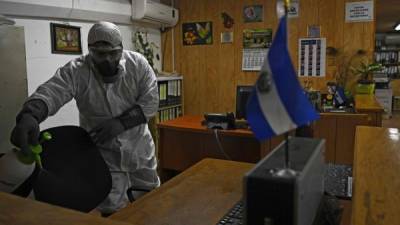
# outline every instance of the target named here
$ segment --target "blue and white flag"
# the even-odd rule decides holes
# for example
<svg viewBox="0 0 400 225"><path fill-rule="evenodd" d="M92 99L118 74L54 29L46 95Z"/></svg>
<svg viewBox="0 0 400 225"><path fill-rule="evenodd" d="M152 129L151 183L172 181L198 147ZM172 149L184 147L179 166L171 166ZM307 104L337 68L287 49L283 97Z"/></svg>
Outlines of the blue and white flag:
<svg viewBox="0 0 400 225"><path fill-rule="evenodd" d="M283 133L308 123L319 118L319 115L309 101L300 85L290 58L287 45L287 27L286 16L283 16L280 20L278 29L262 67L260 75L256 83L252 94L248 101L247 108L247 119L252 130L256 137L260 140L266 139Z"/></svg>

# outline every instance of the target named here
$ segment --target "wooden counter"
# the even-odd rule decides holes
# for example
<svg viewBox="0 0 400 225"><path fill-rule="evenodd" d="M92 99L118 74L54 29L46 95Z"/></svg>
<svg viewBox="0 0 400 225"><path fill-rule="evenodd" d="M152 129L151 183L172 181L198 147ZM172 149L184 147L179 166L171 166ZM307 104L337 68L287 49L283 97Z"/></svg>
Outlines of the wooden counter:
<svg viewBox="0 0 400 225"><path fill-rule="evenodd" d="M374 95L356 95L354 101L355 99L355 107L356 113L363 113L368 114L368 120L370 121L370 125L372 126L376 126L381 127L382 125L382 114L384 111L383 107L382 107L376 99Z"/></svg>
<svg viewBox="0 0 400 225"><path fill-rule="evenodd" d="M0 224L5 225L45 225L49 224L54 225L129 225L127 223L119 222L94 216L76 211L28 199L19 197L2 192L0 192Z"/></svg>
<svg viewBox="0 0 400 225"><path fill-rule="evenodd" d="M365 127L357 127L355 143L355 156L353 170L353 174L355 181L353 188L353 208L352 213L354 225L389 225L400 224L400 196L398 193L400 189L400 178L399 174L400 168L400 136L399 129L389 128Z"/></svg>
<svg viewBox="0 0 400 225"><path fill-rule="evenodd" d="M243 180L242 179L243 175L252 168L254 164L245 163L213 159L204 159L192 167L180 174L161 186L133 203L127 207L109 217L111 219L131 223L135 225L215 225L236 202L241 199L242 195ZM344 208L341 225L349 225L351 206L350 201L341 201L341 204Z"/></svg>
<svg viewBox="0 0 400 225"><path fill-rule="evenodd" d="M364 125L365 126L375 126L380 127L382 124L382 117L383 109L377 101L374 95L355 95L355 113L320 113L320 120L314 122L313 126L314 130L314 137L326 139L326 162L331 162L337 164L342 164L353 165L354 145L356 126Z"/></svg>
<svg viewBox="0 0 400 225"><path fill-rule="evenodd" d="M106 219L99 217L23 198L0 192L0 224L9 225L40 225L44 224L59 225L177 225L215 225L230 208L242 197L243 175L252 168L254 164L213 159L205 159L200 162L136 201L125 208ZM341 201L344 208L344 212L341 225L349 225L348 220L350 218L349 209L352 205L347 201Z"/></svg>
<svg viewBox="0 0 400 225"><path fill-rule="evenodd" d="M360 111L379 112L383 112L383 108L376 99L374 95L356 95L355 98L355 107L357 112Z"/></svg>
<svg viewBox="0 0 400 225"><path fill-rule="evenodd" d="M314 130L314 137L321 138L326 140L326 144L325 161L330 163L351 165L353 164L354 146L354 142L355 136L356 126L363 125L371 125L367 114L349 113L320 113L320 119L314 122L313 128Z"/></svg>
<svg viewBox="0 0 400 225"><path fill-rule="evenodd" d="M242 196L242 177L246 172L252 168L253 164L213 159L205 159L172 179L155 190L134 202L134 203L109 217L110 219L128 222L138 225L215 225L219 220Z"/></svg>

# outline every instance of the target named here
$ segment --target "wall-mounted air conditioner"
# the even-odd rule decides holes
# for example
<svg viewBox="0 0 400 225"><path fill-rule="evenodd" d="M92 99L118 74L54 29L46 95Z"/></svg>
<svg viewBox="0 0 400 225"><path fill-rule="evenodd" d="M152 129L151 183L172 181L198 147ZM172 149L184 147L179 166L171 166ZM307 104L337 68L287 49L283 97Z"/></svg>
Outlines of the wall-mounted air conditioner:
<svg viewBox="0 0 400 225"><path fill-rule="evenodd" d="M385 37L385 44L388 45L400 45L400 34L392 33L394 34L386 34Z"/></svg>
<svg viewBox="0 0 400 225"><path fill-rule="evenodd" d="M178 21L178 10L170 6L149 0L132 0L132 19L136 21L145 22L154 24L158 24L162 26L170 27L176 25Z"/></svg>

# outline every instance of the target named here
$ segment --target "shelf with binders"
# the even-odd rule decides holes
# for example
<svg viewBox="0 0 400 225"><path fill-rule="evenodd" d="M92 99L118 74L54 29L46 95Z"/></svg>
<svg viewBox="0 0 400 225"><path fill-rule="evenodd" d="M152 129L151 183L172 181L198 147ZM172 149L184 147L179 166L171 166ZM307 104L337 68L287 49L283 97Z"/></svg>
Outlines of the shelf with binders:
<svg viewBox="0 0 400 225"><path fill-rule="evenodd" d="M174 119L183 115L182 112L182 105L177 105L175 106L163 108L158 111L158 122L161 122L169 120Z"/></svg>
<svg viewBox="0 0 400 225"><path fill-rule="evenodd" d="M156 78L158 82L159 100L160 100L158 114L157 118L157 122L162 122L168 120L174 119L178 117L183 115L182 92L183 92L182 83L182 76L160 76Z"/></svg>
<svg viewBox="0 0 400 225"><path fill-rule="evenodd" d="M380 49L375 49L376 54L377 53L382 52L399 52L400 50L400 48L396 48L398 47L394 48L390 48Z"/></svg>
<svg viewBox="0 0 400 225"><path fill-rule="evenodd" d="M388 77L392 79L395 79L400 78L400 64L398 65L393 65L387 66L383 66L383 70L382 68L381 73L387 74Z"/></svg>
<svg viewBox="0 0 400 225"><path fill-rule="evenodd" d="M399 54L400 56L400 51L397 49L387 49L383 50L376 50L374 54L374 56L375 62L380 63L383 67L382 71L381 72L386 74L391 78L399 78L400 72L400 59Z"/></svg>
<svg viewBox="0 0 400 225"><path fill-rule="evenodd" d="M398 50L394 50L392 51L383 51L385 52L379 51L375 51L374 55L375 61L375 62L383 64L394 64L399 63L400 59L399 58L399 52Z"/></svg>

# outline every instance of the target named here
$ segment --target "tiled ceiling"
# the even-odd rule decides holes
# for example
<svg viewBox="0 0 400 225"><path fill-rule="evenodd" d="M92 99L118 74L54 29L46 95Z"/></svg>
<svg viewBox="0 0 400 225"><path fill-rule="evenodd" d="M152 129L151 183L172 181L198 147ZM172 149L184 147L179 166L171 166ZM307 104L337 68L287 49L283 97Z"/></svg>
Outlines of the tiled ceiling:
<svg viewBox="0 0 400 225"><path fill-rule="evenodd" d="M396 23L400 22L400 0L376 0L376 31L379 32L390 32L394 31L393 28Z"/></svg>

